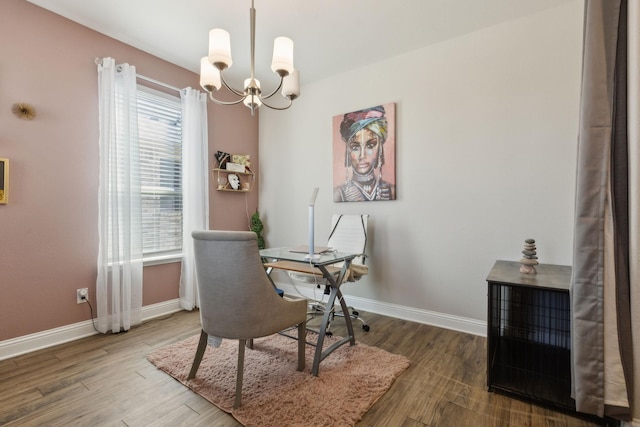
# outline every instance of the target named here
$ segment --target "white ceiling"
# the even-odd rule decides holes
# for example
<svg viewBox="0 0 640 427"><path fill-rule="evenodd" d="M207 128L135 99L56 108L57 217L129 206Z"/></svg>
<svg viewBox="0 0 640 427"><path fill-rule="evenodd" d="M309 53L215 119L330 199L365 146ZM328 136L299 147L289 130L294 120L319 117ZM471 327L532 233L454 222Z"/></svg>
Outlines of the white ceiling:
<svg viewBox="0 0 640 427"><path fill-rule="evenodd" d="M255 0L256 16L256 77L265 79L264 74L269 74L273 39L281 35L293 38L295 47L294 60L303 84L448 39L564 4L573 0L281 0ZM199 59L208 53L208 31L212 28L223 28L230 32L234 65L229 70L235 81L248 76L250 51L249 32L249 0L27 0L32 3L189 70L199 73Z"/></svg>

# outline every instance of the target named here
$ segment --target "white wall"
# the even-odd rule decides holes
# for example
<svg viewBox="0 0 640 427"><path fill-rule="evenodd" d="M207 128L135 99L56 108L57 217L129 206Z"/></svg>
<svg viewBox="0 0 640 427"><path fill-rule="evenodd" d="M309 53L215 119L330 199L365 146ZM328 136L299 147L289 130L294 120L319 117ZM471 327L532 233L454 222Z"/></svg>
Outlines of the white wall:
<svg viewBox="0 0 640 427"><path fill-rule="evenodd" d="M486 276L496 259L518 260L525 238L536 238L541 263L572 264L573 214L582 36L583 2L577 0L560 7L486 29L301 87L302 95L293 108L284 112L260 111L260 207L269 247L305 243L307 204L313 186L321 187L316 206L316 241L326 241L331 213L370 213L369 276L344 288L345 293L399 312L423 312L432 320L439 316L486 322ZM334 115L389 102L397 102L397 200L384 202L334 203L332 199L332 164L331 119Z"/></svg>

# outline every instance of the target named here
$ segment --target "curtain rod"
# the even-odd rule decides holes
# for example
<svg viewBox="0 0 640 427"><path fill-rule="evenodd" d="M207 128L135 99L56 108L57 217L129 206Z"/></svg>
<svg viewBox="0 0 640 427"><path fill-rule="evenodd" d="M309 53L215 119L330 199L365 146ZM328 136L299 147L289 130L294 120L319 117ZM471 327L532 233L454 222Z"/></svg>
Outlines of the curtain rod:
<svg viewBox="0 0 640 427"><path fill-rule="evenodd" d="M163 87L167 89L173 90L177 92L181 92L182 89L172 86L154 79L138 74L136 74L136 78L146 81L159 86ZM102 64L102 59L97 57L93 60L97 64Z"/></svg>
<svg viewBox="0 0 640 427"><path fill-rule="evenodd" d="M177 92L181 92L181 89L175 87L159 81L139 74L135 74L137 78L151 83L168 89L173 90Z"/></svg>

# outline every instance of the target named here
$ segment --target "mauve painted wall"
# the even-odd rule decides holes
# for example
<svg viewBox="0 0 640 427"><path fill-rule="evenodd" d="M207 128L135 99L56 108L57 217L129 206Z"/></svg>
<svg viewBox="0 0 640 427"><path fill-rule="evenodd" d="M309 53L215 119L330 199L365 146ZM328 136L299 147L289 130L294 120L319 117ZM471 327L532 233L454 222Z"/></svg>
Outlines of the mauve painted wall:
<svg viewBox="0 0 640 427"><path fill-rule="evenodd" d="M0 341L79 322L89 319L89 306L75 303L76 288L89 287L91 301L95 304L96 260L97 256L98 122L96 57L112 56L119 63L136 64L138 73L178 87L199 87L197 75L21 0L2 0L0 11L0 158L10 158L10 193L8 205L0 205ZM222 107L209 103L209 153L219 150L252 155L253 165L258 166L258 120L244 107ZM252 213L257 207L257 186L248 196L216 192L213 185L210 197L210 227L218 229L247 229L246 212ZM143 304L148 305L177 298L180 262L145 268ZM11 114L11 104L26 101L37 109L37 118L32 121L21 121Z"/></svg>

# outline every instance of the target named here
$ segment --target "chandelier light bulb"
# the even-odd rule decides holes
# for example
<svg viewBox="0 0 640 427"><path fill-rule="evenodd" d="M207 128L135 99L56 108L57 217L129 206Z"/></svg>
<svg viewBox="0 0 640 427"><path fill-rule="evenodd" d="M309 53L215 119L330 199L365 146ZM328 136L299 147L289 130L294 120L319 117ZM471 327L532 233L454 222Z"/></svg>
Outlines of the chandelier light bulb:
<svg viewBox="0 0 640 427"><path fill-rule="evenodd" d="M260 82L259 80L254 78L253 81L255 82L254 85L251 85L252 78L248 78L244 80L244 85L245 93L246 93L248 88L252 87L256 87L259 91L261 88Z"/></svg>
<svg viewBox="0 0 640 427"><path fill-rule="evenodd" d="M209 61L209 57L205 57L201 58L200 79L200 84L202 88L209 92L213 90L218 90L221 88L221 84L220 71L212 65Z"/></svg>
<svg viewBox="0 0 640 427"><path fill-rule="evenodd" d="M230 35L226 30L220 29L212 29L209 33L209 62L220 70L231 67L232 63L230 44Z"/></svg>
<svg viewBox="0 0 640 427"><path fill-rule="evenodd" d="M272 61L271 70L276 73L277 73L283 77L287 75L293 71L293 42L290 38L284 37L277 37L274 41L273 57Z"/></svg>
<svg viewBox="0 0 640 427"><path fill-rule="evenodd" d="M293 100L300 96L299 79L299 73L297 69L294 69L288 76L284 77L282 89L282 95Z"/></svg>
<svg viewBox="0 0 640 427"><path fill-rule="evenodd" d="M262 103L259 97L255 95L250 95L246 97L245 97L243 101L245 105L253 110L261 106L263 104Z"/></svg>

